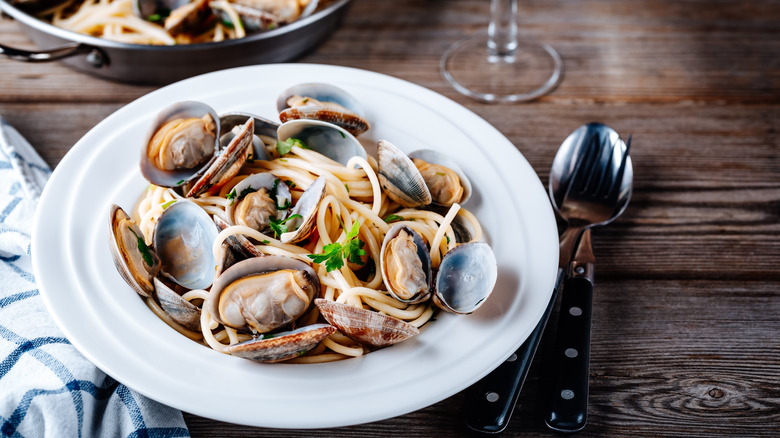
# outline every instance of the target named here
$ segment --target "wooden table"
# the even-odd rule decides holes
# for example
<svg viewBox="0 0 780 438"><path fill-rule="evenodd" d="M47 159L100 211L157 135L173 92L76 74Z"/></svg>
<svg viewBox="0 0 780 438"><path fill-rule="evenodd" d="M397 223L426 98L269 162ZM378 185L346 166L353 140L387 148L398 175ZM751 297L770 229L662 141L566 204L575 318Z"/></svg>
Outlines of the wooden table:
<svg viewBox="0 0 780 438"><path fill-rule="evenodd" d="M489 121L512 141L546 183L551 162L561 141L576 127L591 120L607 123L623 134L633 133L634 193L629 208L619 220L593 234L597 266L591 353L589 423L580 436L774 436L780 434L780 176L780 1L582 0L521 1L519 14L522 34L550 43L565 59L566 78L553 93L529 104L479 104L458 94L446 84L438 70L440 56L451 43L486 27L489 5L486 0L355 0L339 31L301 62L343 65L385 73L425 86L457 101ZM113 83L81 75L59 64L27 64L0 59L0 113L35 145L53 167L84 133L118 108L155 88ZM193 436L468 436L461 419L465 397L463 392L417 412L379 422L338 429L288 431L237 426L184 414ZM544 368L549 362L552 331L547 332L506 436L552 436L541 421L537 402ZM33 47L11 20L1 19L0 40L7 45Z"/></svg>

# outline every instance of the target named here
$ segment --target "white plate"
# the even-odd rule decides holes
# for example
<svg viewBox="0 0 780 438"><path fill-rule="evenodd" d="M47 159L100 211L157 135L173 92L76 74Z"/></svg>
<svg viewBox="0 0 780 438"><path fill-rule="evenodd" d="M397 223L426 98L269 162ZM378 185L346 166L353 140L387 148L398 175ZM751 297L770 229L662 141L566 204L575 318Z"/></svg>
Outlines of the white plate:
<svg viewBox="0 0 780 438"><path fill-rule="evenodd" d="M507 358L529 335L545 309L555 280L558 248L554 216L543 186L529 164L508 140L484 120L449 99L414 84L380 74L341 67L298 64L277 64L234 69L203 75L162 88L122 108L92 129L72 148L53 173L40 201L34 226L32 252L36 277L48 309L71 342L91 361L114 378L154 400L197 415L244 425L284 428L313 428L343 426L385 419L417 410L442 400L471 385ZM474 195L466 206L479 218L498 261L498 282L493 294L481 309L469 316L440 315L415 338L357 359L318 365L261 364L221 354L184 338L152 314L115 271L108 248L108 212L113 202L128 210L147 185L138 168L140 143L154 115L167 105L180 100L203 100L219 112L246 111L278 121L275 108L276 95L293 84L314 81L331 83L350 91L365 107L373 128L360 139L367 146L384 137L407 152L423 147L444 151L460 164L473 183Z"/></svg>

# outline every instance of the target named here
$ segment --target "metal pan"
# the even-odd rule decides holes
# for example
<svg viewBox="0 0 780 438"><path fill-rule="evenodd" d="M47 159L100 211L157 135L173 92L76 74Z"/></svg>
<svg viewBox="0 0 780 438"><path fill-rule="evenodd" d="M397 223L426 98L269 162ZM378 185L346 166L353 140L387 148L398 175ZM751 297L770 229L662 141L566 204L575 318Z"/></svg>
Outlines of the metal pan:
<svg viewBox="0 0 780 438"><path fill-rule="evenodd" d="M144 45L121 43L64 30L36 18L12 6L4 0L0 0L0 9L18 21L27 35L41 48L51 48L39 51L27 51L0 45L0 53L12 59L30 62L44 62L60 60L73 69L110 80L133 83L159 85L173 82L203 73L239 66L290 61L298 57L327 39L337 27L351 0L339 0L310 16L274 30L239 39L220 42L169 46Z"/></svg>

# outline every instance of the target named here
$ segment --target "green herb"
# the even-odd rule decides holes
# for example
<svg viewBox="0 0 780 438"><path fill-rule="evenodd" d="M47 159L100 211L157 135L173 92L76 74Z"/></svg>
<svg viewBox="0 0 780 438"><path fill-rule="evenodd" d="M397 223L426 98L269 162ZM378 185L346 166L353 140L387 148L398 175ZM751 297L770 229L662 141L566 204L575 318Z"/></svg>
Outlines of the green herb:
<svg viewBox="0 0 780 438"><path fill-rule="evenodd" d="M289 231L286 223L287 222L295 218L302 218L301 214L294 214L287 218L288 219L280 220L270 216L269 220L270 220L269 224L275 236L274 237L278 239L282 234Z"/></svg>
<svg viewBox="0 0 780 438"><path fill-rule="evenodd" d="M447 239L446 241L448 245L450 242L450 237L446 235L445 234L445 238Z"/></svg>
<svg viewBox="0 0 780 438"><path fill-rule="evenodd" d="M175 184L178 186L179 186L185 183L187 181L183 179L179 181Z"/></svg>
<svg viewBox="0 0 780 438"><path fill-rule="evenodd" d="M339 131L340 135L341 133L342 138L346 138L345 134L343 132Z"/></svg>
<svg viewBox="0 0 780 438"><path fill-rule="evenodd" d="M231 200L233 200L237 195L235 187L231 192L226 195L226 199ZM232 206L232 201L231 204Z"/></svg>
<svg viewBox="0 0 780 438"><path fill-rule="evenodd" d="M276 28L278 26L274 23L272 23L267 26L267 30L272 30Z"/></svg>
<svg viewBox="0 0 780 438"><path fill-rule="evenodd" d="M290 138L284 141L277 140L276 149L280 156L282 156L290 152L293 146L297 146L305 149L309 149L301 140L294 138Z"/></svg>
<svg viewBox="0 0 780 438"><path fill-rule="evenodd" d="M447 175L443 172L435 172L435 175L441 176L445 176Z"/></svg>
<svg viewBox="0 0 780 438"><path fill-rule="evenodd" d="M238 199L241 200L249 194L253 193L259 190L259 189L252 188L251 186L246 187L248 188L243 189L241 193L238 195Z"/></svg>
<svg viewBox="0 0 780 438"><path fill-rule="evenodd" d="M335 242L324 246L322 254L312 254L306 255L315 262L320 264L324 262L328 272L339 269L343 267L345 258L350 262L360 265L364 264L360 258L367 253L362 249L366 242L357 239L360 223L356 221L346 236L346 241L342 244Z"/></svg>
<svg viewBox="0 0 780 438"><path fill-rule="evenodd" d="M162 209L164 210L168 208L171 205L176 202L175 198L174 200L169 201L162 205Z"/></svg>
<svg viewBox="0 0 780 438"><path fill-rule="evenodd" d="M350 192L349 186L346 184L344 184L345 187L348 193Z"/></svg>
<svg viewBox="0 0 780 438"><path fill-rule="evenodd" d="M130 230L136 238L137 242L138 248L141 253L145 263L151 267L155 264L153 258L150 248L146 244L143 239L136 234L134 230L130 229Z"/></svg>
<svg viewBox="0 0 780 438"><path fill-rule="evenodd" d="M308 96L306 99L305 97L302 101L303 105L304 104L308 103L309 99Z"/></svg>
<svg viewBox="0 0 780 438"><path fill-rule="evenodd" d="M296 187L296 185L293 181L289 180L284 180L285 184L287 184L290 189L291 187L291 189Z"/></svg>
<svg viewBox="0 0 780 438"><path fill-rule="evenodd" d="M146 20L152 22L158 22L163 20L163 18L160 14L154 13L156 14L152 14L146 17Z"/></svg>
<svg viewBox="0 0 780 438"><path fill-rule="evenodd" d="M389 223L397 221L405 219L401 216L393 214L391 214L384 218L384 222Z"/></svg>
<svg viewBox="0 0 780 438"><path fill-rule="evenodd" d="M222 25L231 29L235 28L234 27L233 23L231 21L227 20L223 20L222 23Z"/></svg>
<svg viewBox="0 0 780 438"><path fill-rule="evenodd" d="M284 199L285 203L280 206L278 203L278 195L277 193L279 184L281 180L277 178L274 181L273 186L271 190L269 195L274 202L275 206L278 210L284 210L289 209L291 205L291 201L288 199Z"/></svg>
<svg viewBox="0 0 780 438"><path fill-rule="evenodd" d="M267 245L271 243L269 240L262 240L261 243Z"/></svg>

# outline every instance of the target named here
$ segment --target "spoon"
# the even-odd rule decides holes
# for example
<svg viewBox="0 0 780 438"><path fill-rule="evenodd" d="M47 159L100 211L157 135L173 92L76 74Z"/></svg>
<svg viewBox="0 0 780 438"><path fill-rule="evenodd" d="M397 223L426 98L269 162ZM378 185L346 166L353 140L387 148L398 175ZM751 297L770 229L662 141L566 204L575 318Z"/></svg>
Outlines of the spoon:
<svg viewBox="0 0 780 438"><path fill-rule="evenodd" d="M580 127L569 135L558 150L551 167L549 189L553 207L566 222L568 226L561 236L558 276L548 305L538 324L528 338L511 357L474 386L470 394L466 422L467 426L476 431L486 433L499 433L506 428L556 300L558 290L584 230L597 225L604 225L619 216L626 207L631 194L633 174L627 146L619 138L617 132L600 123L591 123Z"/></svg>
<svg viewBox="0 0 780 438"><path fill-rule="evenodd" d="M594 227L606 225L621 215L627 206L632 192L633 171L629 152L631 137L625 145L615 131L604 124L592 123L579 128L585 130L578 148L584 150L582 166L597 169L591 173L578 172L567 185L563 183L563 178L569 174L565 168L566 159L565 150L558 151L565 156L555 158L551 172L549 190L553 206L568 225L562 237L561 256L568 254L574 257L574 251L578 248L576 263L584 272L580 273L569 272L562 294L561 308L569 311L562 311L558 321L555 351L563 354L552 383L549 409L545 415L545 424L554 431L575 432L584 428L587 416L590 328L593 284L592 254L589 230ZM564 243L572 244L572 248L564 247Z"/></svg>

